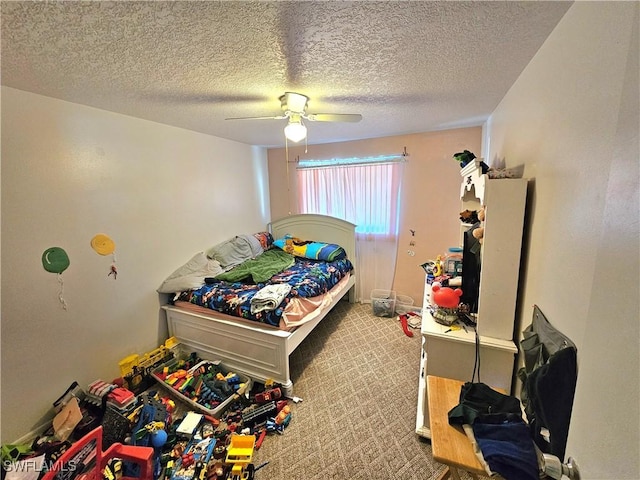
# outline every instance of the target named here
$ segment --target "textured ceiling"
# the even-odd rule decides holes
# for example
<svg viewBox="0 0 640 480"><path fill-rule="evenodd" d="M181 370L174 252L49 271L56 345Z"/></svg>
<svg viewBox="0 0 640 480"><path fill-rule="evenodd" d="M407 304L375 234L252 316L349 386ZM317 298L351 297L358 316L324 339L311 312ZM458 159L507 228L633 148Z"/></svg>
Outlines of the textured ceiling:
<svg viewBox="0 0 640 480"><path fill-rule="evenodd" d="M224 120L228 117L280 115L279 97L287 90L309 95L309 113L362 113L361 123L307 123L309 144L396 135L481 124L496 106L572 3L568 2L334 1L310 2L252 1L100 2L24 2L2 1L1 64L2 85L255 145L283 146L285 120Z"/></svg>

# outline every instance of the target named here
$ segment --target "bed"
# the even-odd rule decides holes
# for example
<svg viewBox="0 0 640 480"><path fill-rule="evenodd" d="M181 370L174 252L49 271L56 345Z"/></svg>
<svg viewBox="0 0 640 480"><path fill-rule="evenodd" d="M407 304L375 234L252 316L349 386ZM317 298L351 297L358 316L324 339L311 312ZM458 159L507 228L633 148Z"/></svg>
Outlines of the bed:
<svg viewBox="0 0 640 480"><path fill-rule="evenodd" d="M282 385L287 396L293 396L293 383L290 376L289 356L341 299L346 298L353 304L355 297L355 274L352 273L332 289L320 310L314 311L309 320L293 328L284 329L261 323L235 318L225 314L198 308L194 309L175 305L166 305L162 307L166 314L169 334L176 337L188 350L197 352L202 358L221 360L228 368L236 369L258 380L272 379ZM355 225L337 218L313 214L299 214L286 217L269 223L269 231L275 239L290 235L303 239L340 245L345 251L355 270Z"/></svg>

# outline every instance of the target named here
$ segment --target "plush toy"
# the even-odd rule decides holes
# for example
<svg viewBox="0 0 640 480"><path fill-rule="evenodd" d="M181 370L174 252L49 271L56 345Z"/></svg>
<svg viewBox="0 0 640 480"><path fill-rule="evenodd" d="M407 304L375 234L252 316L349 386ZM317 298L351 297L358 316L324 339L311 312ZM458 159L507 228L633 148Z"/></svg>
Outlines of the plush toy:
<svg viewBox="0 0 640 480"><path fill-rule="evenodd" d="M460 288L453 289L449 287L442 287L439 282L433 282L431 289L432 300L438 307L433 316L434 320L439 323L445 325L450 326L457 321L458 317L457 308L459 304L461 296L463 292Z"/></svg>
<svg viewBox="0 0 640 480"><path fill-rule="evenodd" d="M459 213L460 217L460 221L467 224L474 224L479 222L479 221L476 210L469 210L467 209Z"/></svg>
<svg viewBox="0 0 640 480"><path fill-rule="evenodd" d="M297 237L293 237L288 234L285 238L285 245L283 249L286 252L293 255L296 249L295 247L305 245L311 242L305 241Z"/></svg>
<svg viewBox="0 0 640 480"><path fill-rule="evenodd" d="M454 154L453 157L457 162L459 162L461 169L465 166L470 162L476 158L475 154L467 150L462 151L464 152L459 152Z"/></svg>
<svg viewBox="0 0 640 480"><path fill-rule="evenodd" d="M482 243L484 235L485 208L484 205L479 211L478 209L477 215L478 219L481 224L480 226L476 228L472 231L472 236L473 234L474 238L478 239L479 243Z"/></svg>
<svg viewBox="0 0 640 480"><path fill-rule="evenodd" d="M282 249L286 252L290 254L293 254L294 248L294 242L293 238L290 237L285 239L285 247Z"/></svg>
<svg viewBox="0 0 640 480"><path fill-rule="evenodd" d="M477 158L474 153L467 150L462 151L464 152L458 152L453 155L453 159L459 163L460 168L464 168L468 164ZM490 168L484 161L480 160L480 166L483 174L487 174Z"/></svg>
<svg viewBox="0 0 640 480"><path fill-rule="evenodd" d="M462 292L460 288L453 289L449 287L443 287L437 282L432 284L431 290L433 301L438 307L454 309L458 306Z"/></svg>

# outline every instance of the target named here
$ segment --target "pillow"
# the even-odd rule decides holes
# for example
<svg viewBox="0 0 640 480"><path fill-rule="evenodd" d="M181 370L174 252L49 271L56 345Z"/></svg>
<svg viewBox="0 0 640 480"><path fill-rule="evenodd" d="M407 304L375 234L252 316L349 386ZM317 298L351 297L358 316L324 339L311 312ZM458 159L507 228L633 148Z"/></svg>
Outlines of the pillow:
<svg viewBox="0 0 640 480"><path fill-rule="evenodd" d="M172 273L162 284L157 290L158 293L173 293L191 290L199 288L205 284L205 277L211 277L220 274L223 270L217 260L209 259L203 251L195 255L185 264Z"/></svg>
<svg viewBox="0 0 640 480"><path fill-rule="evenodd" d="M264 251L258 239L252 235L239 235L212 247L206 251L206 256L219 262L223 269L227 269L255 257Z"/></svg>
<svg viewBox="0 0 640 480"><path fill-rule="evenodd" d="M346 258L346 252L340 245L322 242L310 241L305 241L287 234L281 239L274 240L273 245L295 256L315 260L322 260L331 262Z"/></svg>
<svg viewBox="0 0 640 480"><path fill-rule="evenodd" d="M272 245L274 240L273 237L270 232L259 232L254 234L254 237L257 238L260 243L261 247L265 250L269 249Z"/></svg>

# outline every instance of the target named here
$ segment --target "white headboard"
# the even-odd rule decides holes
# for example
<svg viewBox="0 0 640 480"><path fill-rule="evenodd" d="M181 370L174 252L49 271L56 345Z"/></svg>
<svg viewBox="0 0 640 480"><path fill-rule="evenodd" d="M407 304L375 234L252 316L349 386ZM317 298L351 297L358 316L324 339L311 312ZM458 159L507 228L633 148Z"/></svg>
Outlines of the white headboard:
<svg viewBox="0 0 640 480"><path fill-rule="evenodd" d="M355 268L356 264L355 231L356 225L338 218L323 215L313 214L295 214L274 221L269 224L269 230L275 239L281 238L286 234L290 234L303 240L309 240L337 244L344 248L349 259Z"/></svg>

